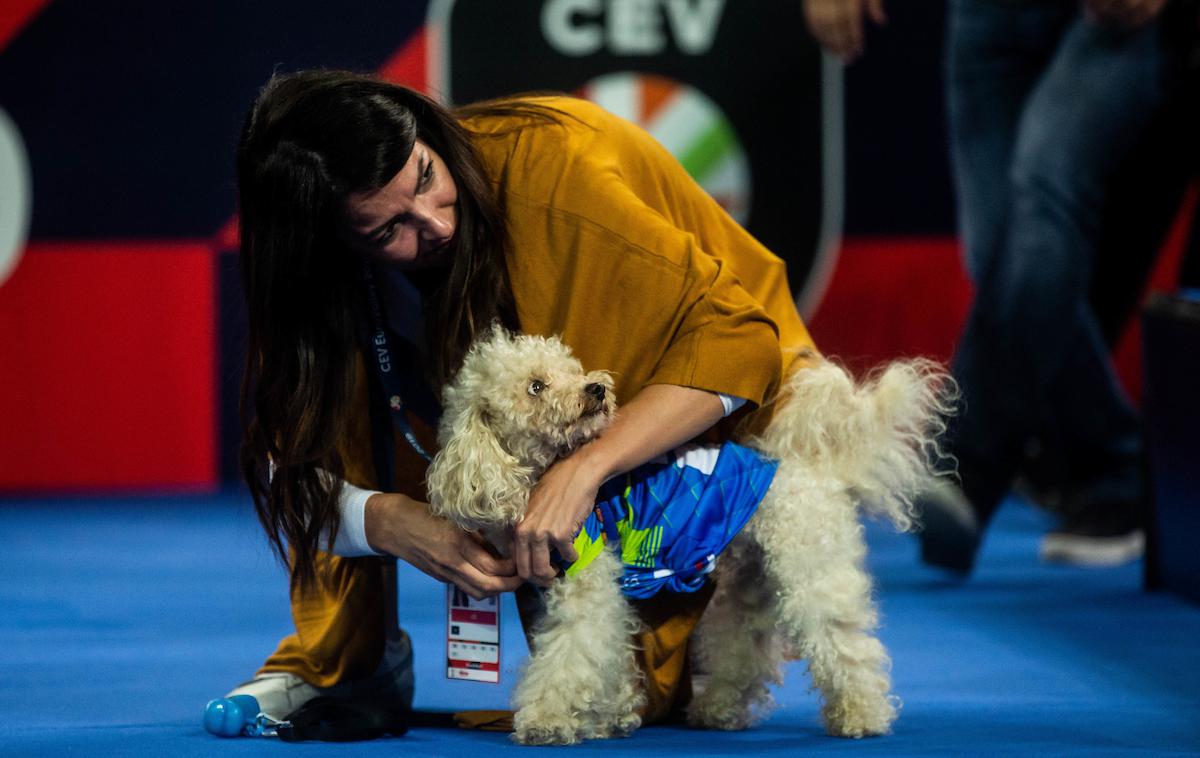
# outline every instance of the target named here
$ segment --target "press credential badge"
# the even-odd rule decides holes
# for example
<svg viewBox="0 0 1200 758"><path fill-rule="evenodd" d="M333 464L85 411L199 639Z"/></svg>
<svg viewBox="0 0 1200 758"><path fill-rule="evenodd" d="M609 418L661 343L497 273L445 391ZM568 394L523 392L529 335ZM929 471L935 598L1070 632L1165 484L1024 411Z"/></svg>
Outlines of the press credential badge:
<svg viewBox="0 0 1200 758"><path fill-rule="evenodd" d="M494 683L499 683L500 641L499 637L500 607L498 597L476 600L452 585L447 585L447 678Z"/></svg>

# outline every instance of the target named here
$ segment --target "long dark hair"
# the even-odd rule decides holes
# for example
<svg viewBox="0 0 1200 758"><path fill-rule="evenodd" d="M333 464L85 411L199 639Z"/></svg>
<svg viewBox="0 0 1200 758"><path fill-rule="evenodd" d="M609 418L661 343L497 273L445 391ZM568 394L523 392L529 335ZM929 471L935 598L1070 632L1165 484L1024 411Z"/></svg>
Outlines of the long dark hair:
<svg viewBox="0 0 1200 758"><path fill-rule="evenodd" d="M433 291L425 294L427 375L436 388L457 368L475 332L496 318L513 322L504 257L506 236L503 212L466 131L454 114L414 91L356 73L321 70L274 76L264 87L246 117L237 153L241 240L241 269L248 313L249 336L242 396L244 438L241 463L259 518L275 551L286 562L290 546L293 584L303 589L315 577L314 562L323 532L333 541L338 525L336 505L346 467L336 445L344 436L354 388L354 361L362 315L361 259L339 240L338 227L347 195L383 188L406 163L418 138L442 157L458 189L456 244L448 268L438 273Z"/></svg>

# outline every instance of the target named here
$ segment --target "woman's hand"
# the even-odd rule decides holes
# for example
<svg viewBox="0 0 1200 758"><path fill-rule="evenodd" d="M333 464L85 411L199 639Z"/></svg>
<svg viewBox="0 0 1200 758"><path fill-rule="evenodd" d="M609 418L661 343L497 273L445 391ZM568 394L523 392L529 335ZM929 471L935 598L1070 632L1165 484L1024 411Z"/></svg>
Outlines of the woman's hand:
<svg viewBox="0 0 1200 758"><path fill-rule="evenodd" d="M498 558L489 551L483 538L476 534L464 531L448 520L431 515L426 504L399 494L376 493L367 500L364 513L365 529L368 543L376 551L396 556L436 579L451 583L475 599L480 599L516 589L523 581L516 573L512 560Z"/></svg>
<svg viewBox="0 0 1200 758"><path fill-rule="evenodd" d="M1131 29L1137 28L1151 21L1162 11L1166 0L1084 0L1083 7L1088 18L1099 24L1109 24Z"/></svg>
<svg viewBox="0 0 1200 758"><path fill-rule="evenodd" d="M574 562L578 557L573 545L575 538L595 504L597 492L605 477L603 472L594 465L590 446L585 446L569 456L554 463L546 470L533 490L523 519L513 531L513 556L519 576L542 586L548 585L557 575L557 568L550 563L549 548L556 548L565 561Z"/></svg>
<svg viewBox="0 0 1200 758"><path fill-rule="evenodd" d="M612 425L598 437L549 467L533 491L523 520L514 528L513 553L518 574L524 579L545 586L558 572L550 563L550 548L555 547L566 561L578 558L572 542L594 505L598 489L608 478L626 472L687 441L709 428L723 417L723 406L717 395L703 390L673 385L652 385L645 388L619 411Z"/></svg>
<svg viewBox="0 0 1200 758"><path fill-rule="evenodd" d="M882 0L802 0L804 15L809 29L820 45L845 63L850 63L862 54L864 47L864 16L868 16L875 24L882 25L887 22Z"/></svg>

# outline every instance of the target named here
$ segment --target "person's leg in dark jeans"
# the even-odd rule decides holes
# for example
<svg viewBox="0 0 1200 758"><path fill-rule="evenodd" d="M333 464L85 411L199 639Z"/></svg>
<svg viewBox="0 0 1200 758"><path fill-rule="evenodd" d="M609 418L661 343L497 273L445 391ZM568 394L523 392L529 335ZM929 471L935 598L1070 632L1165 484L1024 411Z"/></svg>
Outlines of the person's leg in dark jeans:
<svg viewBox="0 0 1200 758"><path fill-rule="evenodd" d="M1151 29L1127 34L1100 28L1076 16L1073 7L1035 3L953 3L951 28L949 72L951 133L960 198L960 222L977 293L953 366L963 391L964 406L950 439L974 522L939 523L935 507L927 510L922 556L931 563L966 572L972 567L979 536L1020 468L1023 447L1042 419L1059 414L1072 426L1085 425L1097 454L1120 456L1137 449L1136 421L1113 379L1104 344L1086 299L1105 186L1117 161L1148 118L1159 97L1156 37ZM978 57L1023 59L1045 67L1020 102L1018 119L1000 123L1012 136L1007 157L994 149L989 162L981 145L999 144L981 117L979 98L996 98L978 79L1011 84L1020 65L981 67ZM1054 386L1065 377L1074 387L1078 400L1068 409L1051 402ZM1035 50L1023 50L1013 40L1044 40L1049 36L1053 52L1048 61ZM979 235L980 218L992 220L987 236ZM1005 171L997 181L997 164ZM1061 14L1068 7L1065 29Z"/></svg>
<svg viewBox="0 0 1200 758"><path fill-rule="evenodd" d="M1189 184L1195 176L1200 149L1193 136L1200 131L1200 71L1187 75L1188 48L1176 43L1168 44L1170 91L1166 102L1155 114L1110 181L1102 214L1088 299L1108 349L1114 351L1137 314L1149 274L1154 267ZM1089 506L1088 496L1099 460L1086 457L1090 445L1059 417L1043 418L1035 437L1026 446L1018 490L1036 504L1081 523L1071 525L1071 530L1131 530L1134 526L1125 507L1104 516ZM1068 403L1076 390L1068 379L1057 384L1052 403ZM1052 542L1053 533L1042 545Z"/></svg>
<svg viewBox="0 0 1200 758"><path fill-rule="evenodd" d="M946 92L951 156L960 235L967 271L977 286L1005 247L1012 199L1008 175L1023 108L1074 15L1074 8L1059 4L1035 2L1018 3L989 0L949 0L946 45ZM1010 466L995 465L1006 424L997 423L988 395L988 382L973 375L987 366L978 355L981 338L977 301L956 352L955 373L963 392L959 416L953 420L950 439L966 438L977 444L970 450L955 446L951 460L968 494L949 484L927 492L924 505L923 557L927 562L966 571L972 564L980 530L994 508L985 505L981 512L976 504L996 502L1009 485L1008 476L999 472Z"/></svg>

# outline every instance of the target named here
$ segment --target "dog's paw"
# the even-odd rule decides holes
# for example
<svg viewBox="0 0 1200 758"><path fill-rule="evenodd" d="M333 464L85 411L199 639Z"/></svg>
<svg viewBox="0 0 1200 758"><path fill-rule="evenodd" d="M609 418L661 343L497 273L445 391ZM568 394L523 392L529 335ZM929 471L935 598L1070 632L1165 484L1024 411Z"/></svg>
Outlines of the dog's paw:
<svg viewBox="0 0 1200 758"><path fill-rule="evenodd" d="M898 715L894 697L871 697L859 699L848 698L826 704L822 711L822 716L828 733L833 736L856 738L881 735L890 733L892 724Z"/></svg>
<svg viewBox="0 0 1200 758"><path fill-rule="evenodd" d="M513 741L523 745L567 745L576 744L582 741L582 737L576 729L567 725L538 724L536 725L517 726L512 736Z"/></svg>
<svg viewBox="0 0 1200 758"><path fill-rule="evenodd" d="M753 723L751 709L738 697L717 697L709 690L701 695L697 696L688 707L687 722L690 727L702 729L714 729L728 731L739 731L749 728Z"/></svg>
<svg viewBox="0 0 1200 758"><path fill-rule="evenodd" d="M585 714L578 718L570 718L563 716L549 716L544 713L529 713L527 708L515 714L513 741L525 745L565 745L576 744L587 739L625 738L641 727L641 717L636 713L628 713L614 718L592 719Z"/></svg>
<svg viewBox="0 0 1200 758"><path fill-rule="evenodd" d="M577 744L582 741L580 735L571 729L546 725L515 730L511 738L519 744L533 746L539 745L548 746L559 746Z"/></svg>
<svg viewBox="0 0 1200 758"><path fill-rule="evenodd" d="M754 721L745 713L731 713L719 714L699 713L689 710L687 717L687 723L690 728L730 731L740 731L749 728Z"/></svg>
<svg viewBox="0 0 1200 758"><path fill-rule="evenodd" d="M512 736L513 741L523 745L568 745L580 743L584 736L580 725L576 720L555 717L544 713L530 713L528 709L523 709L514 714L514 732Z"/></svg>
<svg viewBox="0 0 1200 758"><path fill-rule="evenodd" d="M587 734L588 738L602 739L627 737L641 726L642 718L636 713L631 713L619 717L614 721L598 725Z"/></svg>

